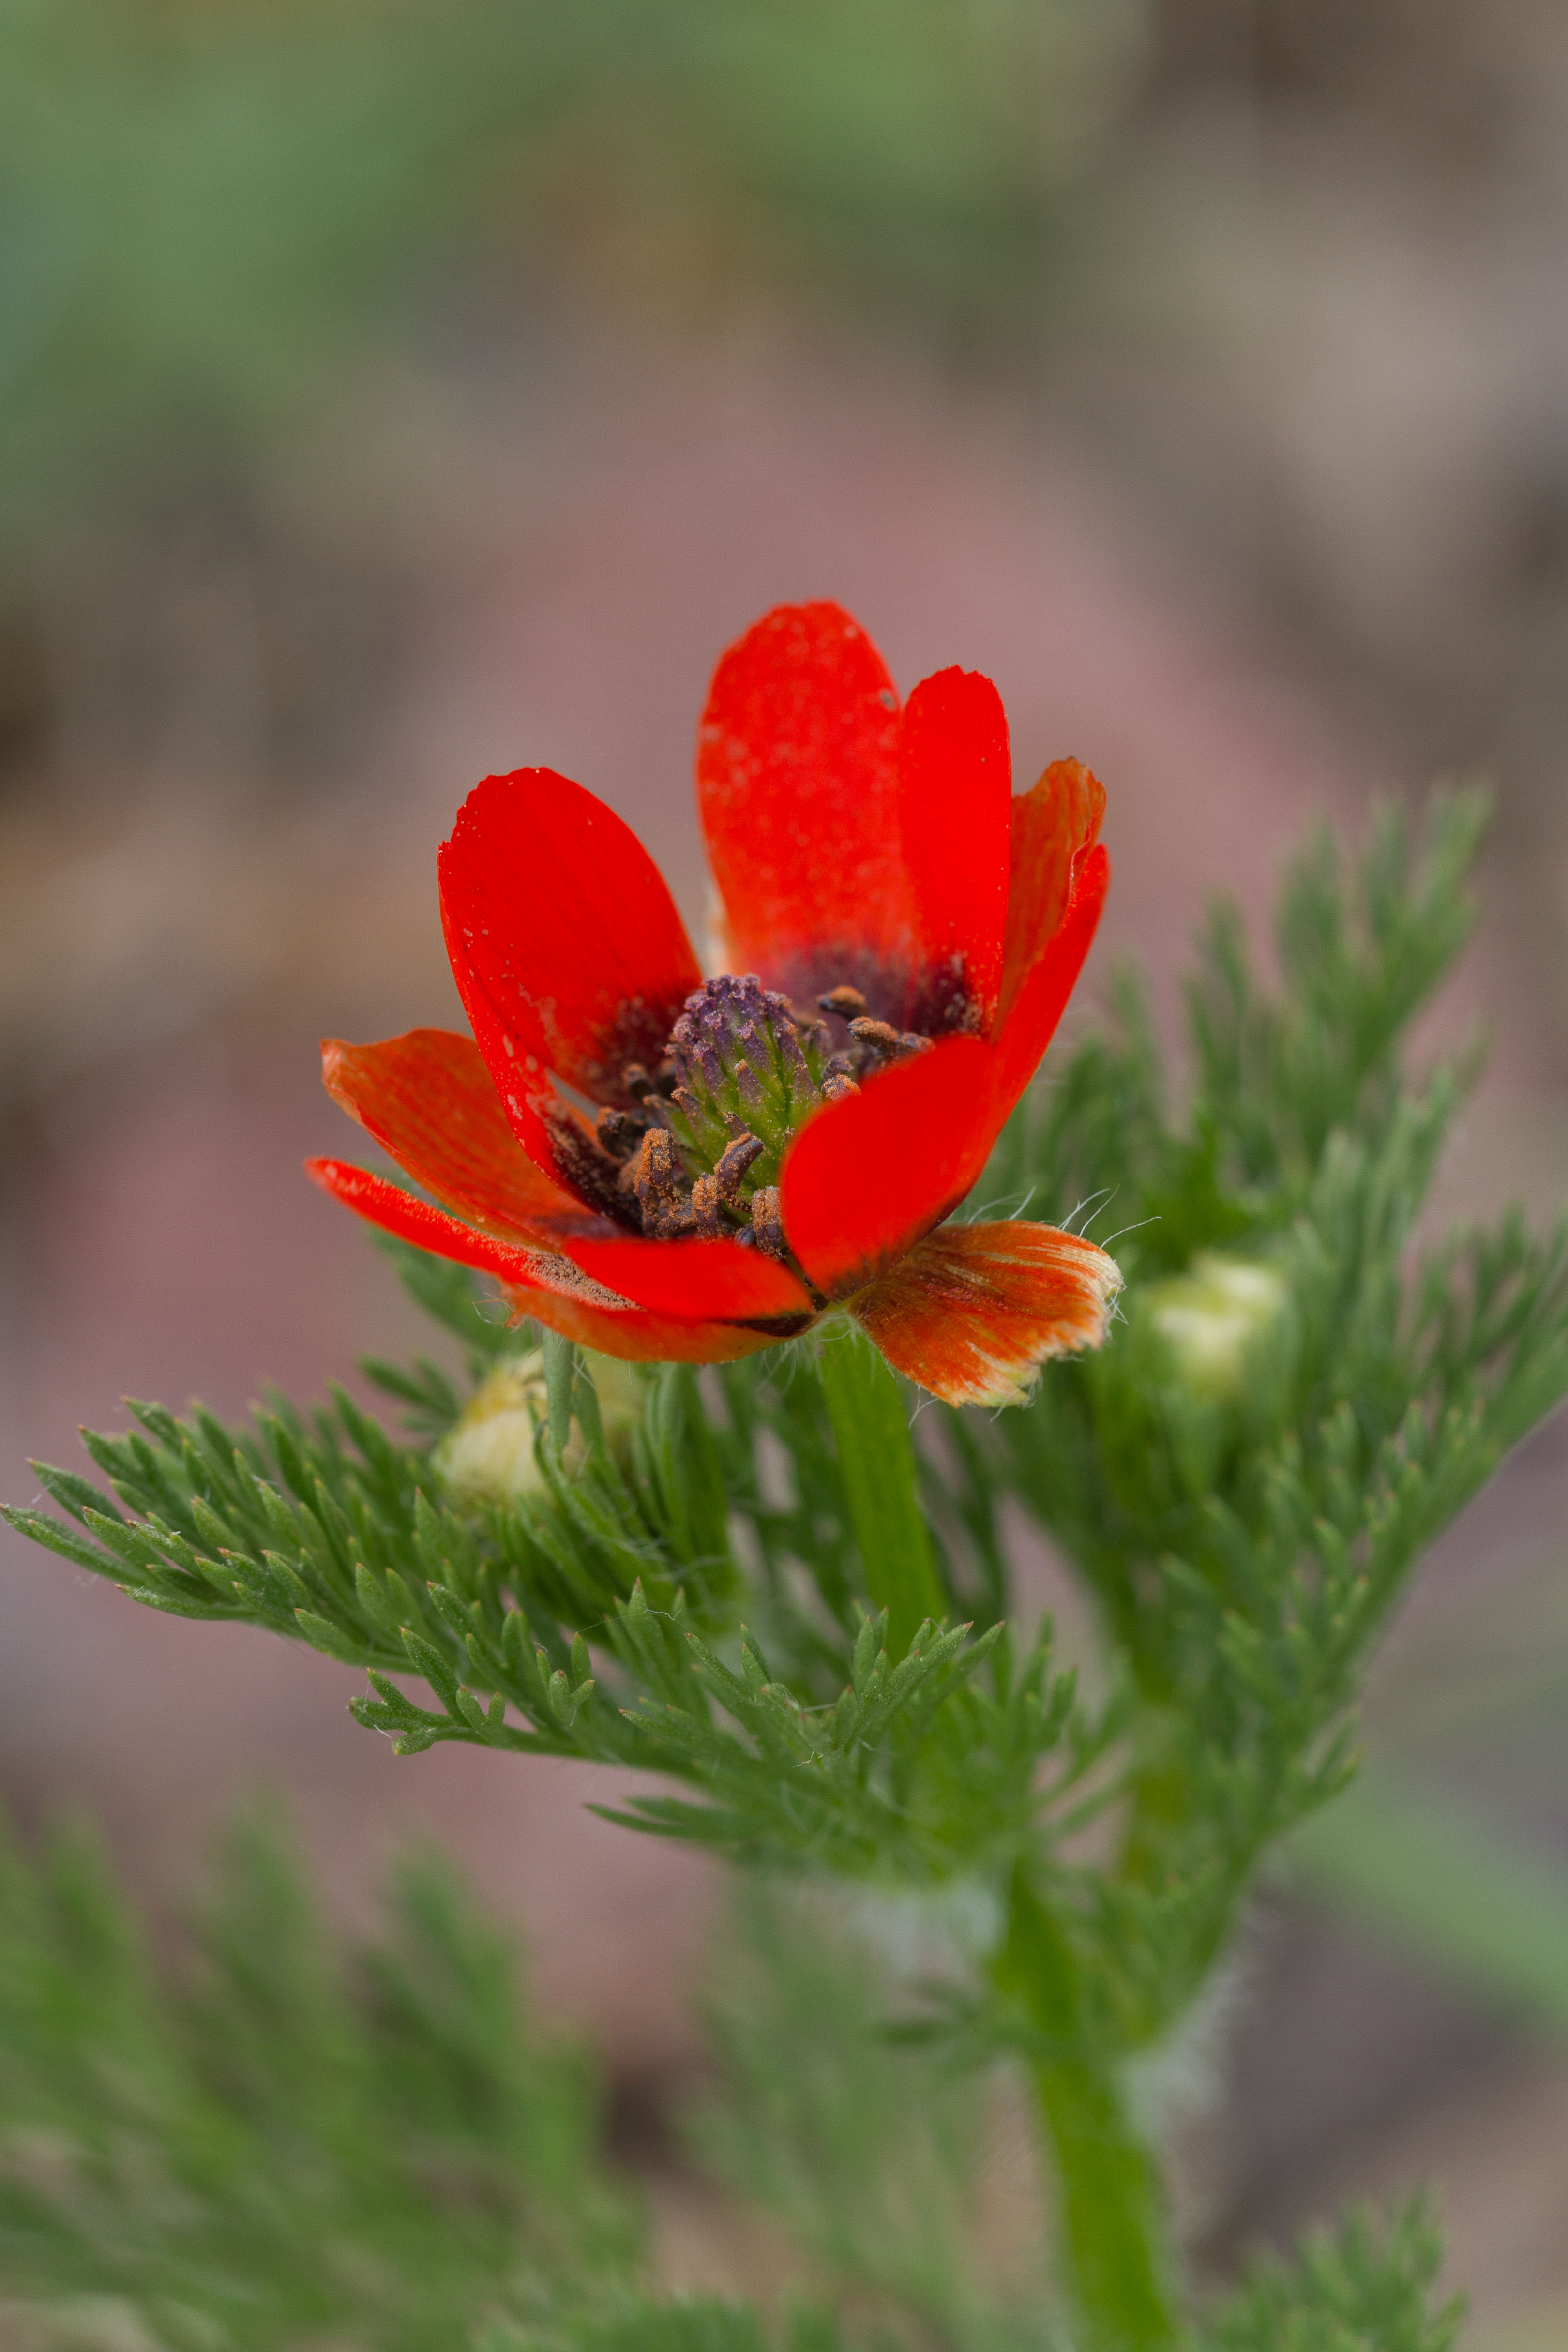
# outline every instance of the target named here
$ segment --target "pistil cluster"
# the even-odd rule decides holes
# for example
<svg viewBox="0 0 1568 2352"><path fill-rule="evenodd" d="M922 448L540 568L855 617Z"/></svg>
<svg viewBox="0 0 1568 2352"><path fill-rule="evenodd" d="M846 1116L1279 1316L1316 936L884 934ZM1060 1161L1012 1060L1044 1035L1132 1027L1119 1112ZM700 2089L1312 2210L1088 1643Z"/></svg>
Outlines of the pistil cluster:
<svg viewBox="0 0 1568 2352"><path fill-rule="evenodd" d="M816 1013L803 1013L752 975L724 975L689 996L657 1070L632 1063L623 1073L627 1107L601 1109L591 1146L579 1127L568 1139L562 1120L556 1134L572 1157L572 1175L616 1220L657 1239L730 1237L783 1260L789 1255L780 1212L779 1175L789 1141L815 1110L854 1093L871 1071L929 1048L929 1038L872 1018L859 992L846 985L821 996Z"/></svg>

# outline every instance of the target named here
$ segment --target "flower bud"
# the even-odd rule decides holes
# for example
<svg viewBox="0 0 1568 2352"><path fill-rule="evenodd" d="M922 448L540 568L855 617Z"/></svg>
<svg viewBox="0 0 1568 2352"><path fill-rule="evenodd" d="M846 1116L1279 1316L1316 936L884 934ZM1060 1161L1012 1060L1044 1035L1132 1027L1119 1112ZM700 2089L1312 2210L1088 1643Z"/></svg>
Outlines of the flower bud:
<svg viewBox="0 0 1568 2352"><path fill-rule="evenodd" d="M1158 1285L1151 1294L1151 1320L1166 1343L1189 1390L1215 1403L1237 1398L1268 1341L1280 1335L1289 1305L1288 1283L1274 1266L1204 1253L1195 1257L1186 1274Z"/></svg>
<svg viewBox="0 0 1568 2352"><path fill-rule="evenodd" d="M486 1377L435 1450L433 1457L454 1503L461 1508L511 1506L539 1489L542 1482L536 1449L537 1435L547 1417L546 1384L542 1352L536 1349L503 1359ZM640 1396L631 1367L616 1360L584 1350L584 1362L594 1381L606 1444L616 1449L640 1415ZM575 1420L563 1461L569 1475L581 1469L588 1448Z"/></svg>

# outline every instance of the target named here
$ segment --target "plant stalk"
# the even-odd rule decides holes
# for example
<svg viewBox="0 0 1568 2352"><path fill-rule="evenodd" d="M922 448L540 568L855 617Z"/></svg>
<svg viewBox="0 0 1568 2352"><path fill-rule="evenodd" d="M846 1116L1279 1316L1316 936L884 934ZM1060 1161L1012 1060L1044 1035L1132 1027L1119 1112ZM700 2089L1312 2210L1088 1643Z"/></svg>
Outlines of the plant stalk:
<svg viewBox="0 0 1568 2352"><path fill-rule="evenodd" d="M576 1349L573 1342L546 1328L542 1334L542 1351L546 1388L547 1422L550 1443L558 1458L563 1456L569 1441L576 1370Z"/></svg>
<svg viewBox="0 0 1568 2352"><path fill-rule="evenodd" d="M1026 2063L1038 2123L1056 2180L1058 2269L1077 2321L1081 2352L1167 2352L1183 2336L1174 2301L1163 2189L1152 2154L1129 2116L1113 2054L1091 2032L1078 1959L1019 1865L1013 1878L1005 1939L992 1969L998 1990L1022 2006L1040 2040Z"/></svg>
<svg viewBox="0 0 1568 2352"><path fill-rule="evenodd" d="M896 1376L874 1345L848 1320L830 1330L818 1349L818 1368L832 1427L850 1523L862 1560L867 1588L878 1608L887 1610L889 1656L900 1660L925 1619L942 1620L948 1606L935 1566L929 1531L920 1506L916 1466L905 1399Z"/></svg>

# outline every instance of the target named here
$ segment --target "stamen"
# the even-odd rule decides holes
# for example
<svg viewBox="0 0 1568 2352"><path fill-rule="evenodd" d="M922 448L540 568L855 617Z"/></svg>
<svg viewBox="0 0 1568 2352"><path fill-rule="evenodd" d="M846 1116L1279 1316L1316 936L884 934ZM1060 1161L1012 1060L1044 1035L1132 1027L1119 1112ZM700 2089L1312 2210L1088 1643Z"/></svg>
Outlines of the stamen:
<svg viewBox="0 0 1568 2352"><path fill-rule="evenodd" d="M624 1083L627 1091L637 1099L644 1100L655 1091L653 1081L643 1066L636 1062L626 1065L624 1074Z"/></svg>
<svg viewBox="0 0 1568 2352"><path fill-rule="evenodd" d="M887 1023L868 1018L857 1018L848 1024L850 1034L860 1046L896 1061L929 1050L931 1041L920 1034L912 1032L898 1033Z"/></svg>
<svg viewBox="0 0 1568 2352"><path fill-rule="evenodd" d="M728 1206L739 1212L745 1206L739 1190L740 1182L765 1148L763 1139L746 1130L726 1147L716 1164L714 1173L720 1196Z"/></svg>
<svg viewBox="0 0 1568 2352"><path fill-rule="evenodd" d="M678 1085L674 1089L672 1098L676 1106L690 1123L695 1123L701 1116L702 1107L698 1097L685 1086Z"/></svg>
<svg viewBox="0 0 1568 2352"><path fill-rule="evenodd" d="M867 1007L863 993L850 985L842 984L818 997L817 1002L822 1011L847 1021L865 1014Z"/></svg>
<svg viewBox="0 0 1568 2352"><path fill-rule="evenodd" d="M889 1054L895 1052L899 1045L899 1034L887 1023L873 1018L858 1017L848 1022L849 1034L860 1045Z"/></svg>
<svg viewBox="0 0 1568 2352"><path fill-rule="evenodd" d="M721 1188L718 1175L701 1175L692 1181L691 1206L698 1235L709 1239L720 1238L723 1231L721 1215Z"/></svg>
<svg viewBox="0 0 1568 2352"><path fill-rule="evenodd" d="M854 1079L847 1075L836 1072L826 1076L824 1081L822 1090L825 1099L829 1102L836 1102L858 1094L861 1089Z"/></svg>
<svg viewBox="0 0 1568 2352"><path fill-rule="evenodd" d="M779 1259L785 1259L788 1254L782 1219L780 1189L774 1185L758 1188L752 1200L752 1231L755 1246L766 1254Z"/></svg>
<svg viewBox="0 0 1568 2352"><path fill-rule="evenodd" d="M568 1182L591 1204L621 1222L626 1221L625 1206L618 1187L619 1167L563 1106L555 1105L543 1112L557 1164Z"/></svg>
<svg viewBox="0 0 1568 2352"><path fill-rule="evenodd" d="M643 1213L646 1230L658 1231L672 1210L684 1207L680 1188L680 1171L678 1166L673 1140L667 1129L650 1130L641 1150L636 1183L637 1196Z"/></svg>
<svg viewBox="0 0 1568 2352"><path fill-rule="evenodd" d="M605 1107L600 1110L596 1123L596 1135L600 1146L618 1158L630 1149L640 1131L626 1112L612 1107Z"/></svg>
<svg viewBox="0 0 1568 2352"><path fill-rule="evenodd" d="M696 1215L689 1203L677 1200L671 1203L645 1213L645 1232L654 1238L674 1240L691 1236L697 1230Z"/></svg>

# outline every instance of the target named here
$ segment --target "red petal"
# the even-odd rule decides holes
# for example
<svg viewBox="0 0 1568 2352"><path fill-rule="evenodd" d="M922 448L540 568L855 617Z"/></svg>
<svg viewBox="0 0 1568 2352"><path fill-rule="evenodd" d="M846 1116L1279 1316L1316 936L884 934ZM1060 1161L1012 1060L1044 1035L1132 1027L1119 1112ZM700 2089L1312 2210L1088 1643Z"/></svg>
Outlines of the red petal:
<svg viewBox="0 0 1568 2352"><path fill-rule="evenodd" d="M1011 802L1010 872L1000 1011L1004 1021L1030 969L1063 919L1071 888L1074 857L1097 841L1105 806L1104 788L1082 763L1072 760L1052 762L1034 789Z"/></svg>
<svg viewBox="0 0 1568 2352"><path fill-rule="evenodd" d="M973 1037L954 1037L868 1080L859 1094L830 1105L810 1119L790 1149L780 1178L784 1234L810 1279L829 1295L840 1296L879 1273L956 1206L979 1177L999 1124L993 1112L999 1065L992 1050Z"/></svg>
<svg viewBox="0 0 1568 2352"><path fill-rule="evenodd" d="M984 677L951 667L917 685L904 711L900 772L900 822L904 857L913 888L921 972L910 1024L930 1036L962 1029L987 1030L998 1003L1009 895L1011 773L1006 719L996 688Z"/></svg>
<svg viewBox="0 0 1568 2352"><path fill-rule="evenodd" d="M540 1253L466 1224L445 1211L409 1193L389 1181L353 1165L331 1159L319 1158L305 1161L306 1172L331 1195L381 1228L416 1245L474 1269L500 1276L510 1282L531 1282L540 1260Z"/></svg>
<svg viewBox="0 0 1568 2352"><path fill-rule="evenodd" d="M999 1405L1026 1402L1031 1375L1044 1359L1102 1343L1121 1277L1113 1261L1092 1244L1075 1235L1032 1223L1005 1222L946 1227L931 1234L852 1302L851 1311L895 1368L951 1405Z"/></svg>
<svg viewBox="0 0 1568 2352"><path fill-rule="evenodd" d="M518 1314L525 1315L580 1344L623 1360L643 1362L725 1363L779 1343L775 1335L734 1324L668 1320L635 1308L615 1313L579 1304L571 1295L538 1288L525 1290L503 1284L503 1291Z"/></svg>
<svg viewBox="0 0 1568 2352"><path fill-rule="evenodd" d="M1097 845L1079 855L1073 866L1070 894L1063 919L1024 976L1009 1010L1005 1013L995 1043L999 1065L996 1133L1037 1069L1061 1017L1094 938L1110 881L1110 863L1104 846Z"/></svg>
<svg viewBox="0 0 1568 2352"><path fill-rule="evenodd" d="M471 1222L491 1233L524 1242L549 1236L552 1220L582 1213L577 1198L541 1171L521 1147L509 1124L478 1045L467 1035L436 1029L419 1029L374 1044L353 1045L335 1039L322 1042L323 1076L328 1090L414 1180Z"/></svg>
<svg viewBox="0 0 1568 2352"><path fill-rule="evenodd" d="M794 1275L775 1260L730 1240L652 1241L635 1237L599 1239L572 1236L562 1243L567 1255L588 1275L644 1307L674 1318L755 1321L813 1316L813 1300Z"/></svg>
<svg viewBox="0 0 1568 2352"><path fill-rule="evenodd" d="M620 1074L628 1060L657 1066L685 997L700 984L700 974L681 920L658 870L628 826L593 794L547 769L530 769L484 780L468 797L438 858L444 924L455 977L493 1078L522 1141L532 1150L539 1139L527 1107L546 1093L549 1070L598 1100L624 1099Z"/></svg>
<svg viewBox="0 0 1568 2352"><path fill-rule="evenodd" d="M557 1254L527 1250L476 1231L374 1174L337 1160L307 1160L306 1170L325 1191L377 1226L421 1248L500 1278L504 1295L516 1312L527 1315L575 1341L627 1361L728 1361L773 1343L772 1336L710 1322L667 1320L617 1299Z"/></svg>
<svg viewBox="0 0 1568 2352"><path fill-rule="evenodd" d="M868 636L841 607L826 602L775 608L721 659L698 738L698 798L712 869L726 908L732 968L756 969L775 984L804 997L843 981L860 986L882 1014L904 1023L912 950L912 910L898 820L899 704L890 678Z"/></svg>

